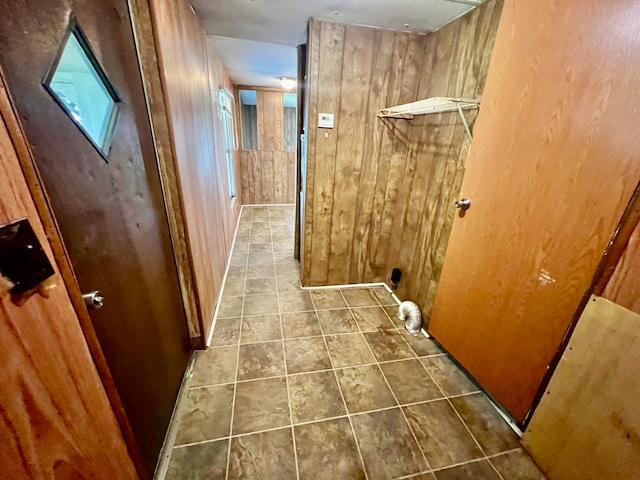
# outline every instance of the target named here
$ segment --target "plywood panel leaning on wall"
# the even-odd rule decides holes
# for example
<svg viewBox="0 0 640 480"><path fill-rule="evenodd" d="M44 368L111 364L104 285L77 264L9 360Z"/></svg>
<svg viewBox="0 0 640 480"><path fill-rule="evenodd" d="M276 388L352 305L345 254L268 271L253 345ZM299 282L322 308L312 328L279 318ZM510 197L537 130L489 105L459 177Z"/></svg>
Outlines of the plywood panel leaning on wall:
<svg viewBox="0 0 640 480"><path fill-rule="evenodd" d="M523 437L524 444L551 480L613 480L637 478L640 467L640 389L638 382L640 359L640 315L595 295L588 303L549 385Z"/></svg>
<svg viewBox="0 0 640 480"><path fill-rule="evenodd" d="M0 288L0 366L2 378L0 388L0 477L15 480L28 480L36 478L71 478L132 479L138 478L81 329L63 281L53 260L53 255L4 122L0 116L0 225L22 218L28 219L56 272L48 282L48 298L35 294L20 306L13 304L2 280ZM0 96L6 94L0 86Z"/></svg>

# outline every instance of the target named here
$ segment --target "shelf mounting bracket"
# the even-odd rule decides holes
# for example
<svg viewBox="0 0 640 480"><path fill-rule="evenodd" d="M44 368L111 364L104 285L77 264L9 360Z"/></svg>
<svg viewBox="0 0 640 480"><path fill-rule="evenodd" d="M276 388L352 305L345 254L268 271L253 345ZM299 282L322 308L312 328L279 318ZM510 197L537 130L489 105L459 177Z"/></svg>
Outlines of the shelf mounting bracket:
<svg viewBox="0 0 640 480"><path fill-rule="evenodd" d="M457 106L457 110L465 128L465 129L470 141L472 141L473 138L466 119L464 115L461 107L459 103L455 106Z"/></svg>

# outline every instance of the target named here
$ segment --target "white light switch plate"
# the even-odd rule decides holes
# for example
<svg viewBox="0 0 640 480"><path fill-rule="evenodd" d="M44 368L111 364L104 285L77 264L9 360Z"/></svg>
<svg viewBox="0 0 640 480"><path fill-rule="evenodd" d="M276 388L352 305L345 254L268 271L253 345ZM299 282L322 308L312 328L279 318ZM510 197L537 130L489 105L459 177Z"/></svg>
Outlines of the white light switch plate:
<svg viewBox="0 0 640 480"><path fill-rule="evenodd" d="M319 113L318 118L318 127L321 128L333 128L334 124L334 114L326 113Z"/></svg>

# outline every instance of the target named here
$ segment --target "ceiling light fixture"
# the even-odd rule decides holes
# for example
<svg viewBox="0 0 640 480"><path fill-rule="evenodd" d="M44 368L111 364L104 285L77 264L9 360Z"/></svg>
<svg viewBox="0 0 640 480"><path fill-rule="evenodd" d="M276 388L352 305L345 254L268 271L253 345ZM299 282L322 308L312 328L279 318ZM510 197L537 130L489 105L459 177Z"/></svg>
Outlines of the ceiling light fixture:
<svg viewBox="0 0 640 480"><path fill-rule="evenodd" d="M290 90L296 86L296 79L295 79L291 77L282 77L281 76L280 81L282 88L286 90Z"/></svg>

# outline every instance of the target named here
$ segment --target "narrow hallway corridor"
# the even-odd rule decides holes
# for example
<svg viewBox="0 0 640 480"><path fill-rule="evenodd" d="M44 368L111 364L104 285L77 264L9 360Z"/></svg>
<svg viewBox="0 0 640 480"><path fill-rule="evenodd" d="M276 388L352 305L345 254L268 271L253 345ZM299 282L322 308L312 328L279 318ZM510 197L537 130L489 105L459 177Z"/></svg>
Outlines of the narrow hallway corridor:
<svg viewBox="0 0 640 480"><path fill-rule="evenodd" d="M294 206L244 207L210 349L196 353L195 365L174 422L175 439L166 476L166 480L242 478L281 479L371 479L408 478L439 480L454 479L545 479L519 444L519 439L486 398L431 339L409 336L396 316L397 303L384 287L304 290L300 288L298 262L292 259Z"/></svg>

